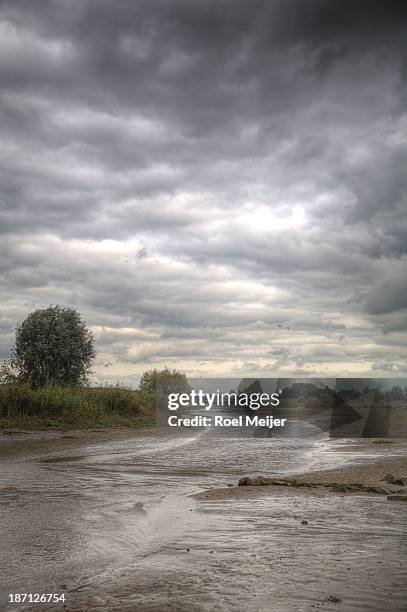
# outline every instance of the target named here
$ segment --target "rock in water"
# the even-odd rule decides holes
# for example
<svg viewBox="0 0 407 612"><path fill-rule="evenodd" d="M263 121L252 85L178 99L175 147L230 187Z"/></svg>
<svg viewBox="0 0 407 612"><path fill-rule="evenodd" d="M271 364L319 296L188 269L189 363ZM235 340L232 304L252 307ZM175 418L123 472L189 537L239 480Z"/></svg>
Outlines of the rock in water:
<svg viewBox="0 0 407 612"><path fill-rule="evenodd" d="M382 481L386 482L390 484L392 484L395 479L395 476L393 474L389 473L388 473L382 479Z"/></svg>
<svg viewBox="0 0 407 612"><path fill-rule="evenodd" d="M389 473L385 475L385 477L381 480L386 482L388 482L387 483L399 486L406 486L407 484L407 478L401 477L397 477L390 473Z"/></svg>

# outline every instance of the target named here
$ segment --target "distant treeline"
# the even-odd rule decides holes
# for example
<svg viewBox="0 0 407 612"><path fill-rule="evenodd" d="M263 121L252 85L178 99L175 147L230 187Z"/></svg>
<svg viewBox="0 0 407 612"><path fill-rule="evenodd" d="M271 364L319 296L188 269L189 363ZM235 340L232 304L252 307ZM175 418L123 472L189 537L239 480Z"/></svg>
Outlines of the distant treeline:
<svg viewBox="0 0 407 612"><path fill-rule="evenodd" d="M349 401L358 399L370 394L374 394L375 400L396 401L407 400L407 386L393 385L391 389L383 390L378 385L370 387L368 384L361 391L353 387L336 390L332 389L327 386L319 387L312 383L294 383L289 387L285 387L281 396L281 400L286 400L293 399L306 401L311 400L320 402L331 401L335 397L344 401Z"/></svg>

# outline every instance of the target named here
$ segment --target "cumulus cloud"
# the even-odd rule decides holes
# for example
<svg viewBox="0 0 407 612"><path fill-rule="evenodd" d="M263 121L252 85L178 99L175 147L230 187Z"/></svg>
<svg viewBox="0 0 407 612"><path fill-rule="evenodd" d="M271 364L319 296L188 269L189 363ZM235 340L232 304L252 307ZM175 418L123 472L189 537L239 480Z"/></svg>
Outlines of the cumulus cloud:
<svg viewBox="0 0 407 612"><path fill-rule="evenodd" d="M143 369L167 365L198 374L288 375L302 372L321 376L403 374L406 352L407 150L405 3L372 1L228 0L179 0L23 1L0 1L0 121L2 137L0 156L0 277L2 300L0 311L1 357L7 356L15 324L32 309L57 302L77 307L96 331L98 354L95 376L100 380L136 382Z"/></svg>

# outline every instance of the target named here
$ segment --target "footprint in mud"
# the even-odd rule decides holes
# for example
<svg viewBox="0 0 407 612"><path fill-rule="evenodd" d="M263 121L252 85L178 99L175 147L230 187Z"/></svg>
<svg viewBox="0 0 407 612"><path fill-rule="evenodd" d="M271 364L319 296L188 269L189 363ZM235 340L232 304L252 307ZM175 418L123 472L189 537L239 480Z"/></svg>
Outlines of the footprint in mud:
<svg viewBox="0 0 407 612"><path fill-rule="evenodd" d="M146 516L147 512L144 509L143 503L141 502L136 502L133 507L136 512L141 514L145 514Z"/></svg>

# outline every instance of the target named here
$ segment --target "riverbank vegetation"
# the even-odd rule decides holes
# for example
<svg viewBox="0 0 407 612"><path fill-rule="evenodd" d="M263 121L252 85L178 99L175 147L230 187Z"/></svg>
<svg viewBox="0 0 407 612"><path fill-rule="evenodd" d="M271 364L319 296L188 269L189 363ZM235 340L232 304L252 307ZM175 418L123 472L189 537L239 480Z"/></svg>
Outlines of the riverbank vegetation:
<svg viewBox="0 0 407 612"><path fill-rule="evenodd" d="M144 373L138 389L131 389L120 385L112 386L90 386L91 365L96 355L93 334L76 310L70 307L51 305L47 308L36 310L28 315L25 320L16 327L15 342L10 359L0 364L0 428L44 429L48 428L77 429L118 426L149 426L155 423L156 393L174 386L182 388L187 386L185 375L175 370L151 370Z"/></svg>
<svg viewBox="0 0 407 612"><path fill-rule="evenodd" d="M69 386L46 386L39 388L32 388L27 384L15 382L0 385L0 428L47 429L51 428L70 429L77 429L119 426L126 426L133 427L154 425L155 419L155 399L154 394L145 392L139 389L135 390L117 386L93 387Z"/></svg>

